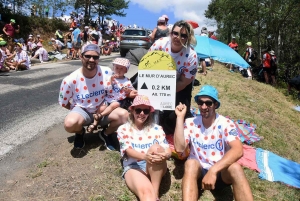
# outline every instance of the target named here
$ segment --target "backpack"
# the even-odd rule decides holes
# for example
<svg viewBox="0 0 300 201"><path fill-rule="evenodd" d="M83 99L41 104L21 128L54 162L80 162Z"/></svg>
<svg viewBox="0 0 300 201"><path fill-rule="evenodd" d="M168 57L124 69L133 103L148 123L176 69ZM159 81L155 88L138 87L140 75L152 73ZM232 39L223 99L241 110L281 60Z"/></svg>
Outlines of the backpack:
<svg viewBox="0 0 300 201"><path fill-rule="evenodd" d="M252 49L252 53L250 57L250 58L252 61L256 60L258 56L258 52L253 48Z"/></svg>
<svg viewBox="0 0 300 201"><path fill-rule="evenodd" d="M276 69L277 66L276 62L276 58L274 58L274 57L270 55L271 58L270 63L270 67Z"/></svg>

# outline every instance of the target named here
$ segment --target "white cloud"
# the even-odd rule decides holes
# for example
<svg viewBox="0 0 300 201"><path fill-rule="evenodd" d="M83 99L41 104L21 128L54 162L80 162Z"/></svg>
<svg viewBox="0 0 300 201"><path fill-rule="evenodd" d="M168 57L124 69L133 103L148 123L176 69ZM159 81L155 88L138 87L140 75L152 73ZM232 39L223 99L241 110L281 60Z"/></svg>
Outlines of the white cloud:
<svg viewBox="0 0 300 201"><path fill-rule="evenodd" d="M176 0L172 1L168 0L131 0L131 3L137 4L142 7L152 12L157 13L164 12L169 12L173 13L175 17L175 21L183 19L186 20L192 20L198 22L199 26L201 27L205 26L210 30L215 30L216 28L217 27L212 25L211 21L206 18L205 19L204 13L207 8L209 3L210 3L210 0ZM201 28L197 28L194 32L199 33Z"/></svg>

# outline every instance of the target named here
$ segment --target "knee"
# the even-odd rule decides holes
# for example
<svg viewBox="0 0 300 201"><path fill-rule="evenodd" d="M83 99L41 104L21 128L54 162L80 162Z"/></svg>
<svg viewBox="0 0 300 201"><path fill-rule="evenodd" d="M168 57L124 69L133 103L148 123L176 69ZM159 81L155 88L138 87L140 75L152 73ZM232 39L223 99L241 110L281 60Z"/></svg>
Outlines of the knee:
<svg viewBox="0 0 300 201"><path fill-rule="evenodd" d="M164 149L161 145L157 144L152 145L148 150L147 153L159 152L158 151L158 150L163 149Z"/></svg>
<svg viewBox="0 0 300 201"><path fill-rule="evenodd" d="M127 110L123 109L120 108L118 112L118 114L119 118L118 118L120 122L121 125L127 122L129 114Z"/></svg>
<svg viewBox="0 0 300 201"><path fill-rule="evenodd" d="M234 163L233 164L229 166L227 170L231 178L237 177L241 177L239 176L244 175L244 172L241 166L236 162Z"/></svg>
<svg viewBox="0 0 300 201"><path fill-rule="evenodd" d="M196 177L198 176L200 171L199 170L201 169L200 165L198 161L193 159L189 159L185 162L184 169L184 174L185 178L187 176L196 176Z"/></svg>
<svg viewBox="0 0 300 201"><path fill-rule="evenodd" d="M75 128L78 124L77 120L74 118L66 118L64 122L64 127L67 132L72 133L74 132L74 126Z"/></svg>
<svg viewBox="0 0 300 201"><path fill-rule="evenodd" d="M155 195L154 190L148 187L143 187L139 190L140 198L148 198L155 197Z"/></svg>

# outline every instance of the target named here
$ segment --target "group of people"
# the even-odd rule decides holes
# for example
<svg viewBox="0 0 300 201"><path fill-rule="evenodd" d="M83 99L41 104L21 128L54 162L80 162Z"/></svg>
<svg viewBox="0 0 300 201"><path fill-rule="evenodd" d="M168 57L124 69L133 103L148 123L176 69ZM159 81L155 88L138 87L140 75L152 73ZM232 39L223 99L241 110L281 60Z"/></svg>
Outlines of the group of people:
<svg viewBox="0 0 300 201"><path fill-rule="evenodd" d="M262 58L256 58L258 57L256 50L252 47L252 42L248 41L245 45L246 45L246 49L243 55L243 57L248 64L249 64L249 68L245 71L247 71L247 76L249 79L253 79L253 74L252 70L255 66L255 60L260 59L264 78L266 84L272 84L274 87L276 84L276 79L277 63L277 59L275 53L275 51L270 49L271 48L264 49L263 48L261 52ZM227 45L230 47L237 52L238 52L238 44L235 37L233 36L230 43ZM228 64L230 65L229 72L234 72L234 67L232 64Z"/></svg>
<svg viewBox="0 0 300 201"><path fill-rule="evenodd" d="M85 145L84 136L85 132L84 125L91 131L97 126L108 127L98 135L106 144L107 148L120 149L124 168L122 176L128 187L141 201L148 200L159 200L159 188L161 180L167 169L167 161L171 156L171 151L166 139L166 134L173 134L176 152L182 152L190 146L190 154L186 162L182 186L183 200L198 200L197 180L201 180L201 189L206 190L221 189L229 185L233 186L234 195L236 200L253 200L252 193L242 168L236 162L243 154L242 145L235 126L229 119L220 115L215 111L221 106L217 89L209 85L202 87L199 93L194 98L200 110L201 116L193 117L190 112L192 89L192 83L197 72L198 60L197 55L192 47L196 42L193 29L190 24L182 20L175 23L170 31L170 35L154 42L149 51L154 51L158 50L167 52L173 57L177 65L176 100L176 111L164 111L163 121L158 125L154 120L154 109L148 97L140 94L133 88L128 78L124 76L130 65L126 58L119 58L113 61L113 73L110 68L98 66L101 52L100 47L95 44L83 45L80 56L83 66L69 75L62 82L59 95L59 102L62 107L70 110L64 121L65 130L70 133L75 133L74 149L82 149ZM127 98L134 98L127 110L122 108L122 105ZM117 142L112 143L115 134Z"/></svg>

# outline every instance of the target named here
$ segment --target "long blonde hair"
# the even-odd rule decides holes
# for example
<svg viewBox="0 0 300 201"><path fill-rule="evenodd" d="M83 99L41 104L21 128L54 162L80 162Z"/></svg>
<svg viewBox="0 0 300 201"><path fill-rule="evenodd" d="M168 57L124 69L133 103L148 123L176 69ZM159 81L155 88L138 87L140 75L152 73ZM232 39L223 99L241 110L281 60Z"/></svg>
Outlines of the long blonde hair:
<svg viewBox="0 0 300 201"><path fill-rule="evenodd" d="M181 21L178 21L174 24L172 28L172 33L173 31L176 26L180 27L180 29L185 29L188 36L188 38L186 44L183 44L181 40L180 41L181 44L186 48L190 46L196 46L197 42L195 37L194 34L194 30L192 26L187 22L183 20L179 20ZM181 38L180 31L179 33L179 37Z"/></svg>

